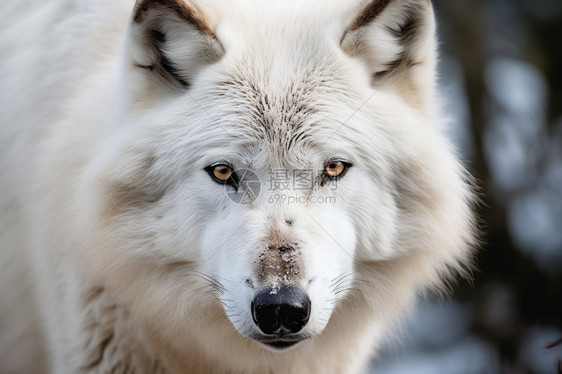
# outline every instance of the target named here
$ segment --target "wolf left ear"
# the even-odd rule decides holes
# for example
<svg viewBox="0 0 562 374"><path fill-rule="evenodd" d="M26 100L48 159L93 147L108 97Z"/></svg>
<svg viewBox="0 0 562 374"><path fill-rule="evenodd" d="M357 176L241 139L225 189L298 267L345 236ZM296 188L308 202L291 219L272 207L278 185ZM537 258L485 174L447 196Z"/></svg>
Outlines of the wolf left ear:
<svg viewBox="0 0 562 374"><path fill-rule="evenodd" d="M219 60L224 53L223 48L215 36L206 17L199 8L182 0L137 0L135 5L130 28L130 56L134 67L145 70L160 80L172 85L183 87L188 87L193 78L200 69L207 65Z"/></svg>
<svg viewBox="0 0 562 374"><path fill-rule="evenodd" d="M411 95L417 93L423 95L425 90L432 89L435 64L435 26L432 7L430 0L369 0L366 5L364 1L360 11L354 15L341 40L341 46L345 53L353 57L359 58L369 70L373 85L390 85L394 83L416 92L410 92L409 98L413 98L417 101L424 100ZM419 69L424 70L421 75ZM412 74L415 69L417 74Z"/></svg>

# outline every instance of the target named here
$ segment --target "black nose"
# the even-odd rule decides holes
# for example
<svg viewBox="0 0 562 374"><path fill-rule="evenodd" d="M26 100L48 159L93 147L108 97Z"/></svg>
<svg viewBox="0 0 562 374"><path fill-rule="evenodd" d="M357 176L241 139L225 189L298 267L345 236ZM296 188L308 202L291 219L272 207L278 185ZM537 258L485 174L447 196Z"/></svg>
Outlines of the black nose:
<svg viewBox="0 0 562 374"><path fill-rule="evenodd" d="M298 288L293 286L281 286L281 287L269 289L262 291L257 295L252 303L252 314L255 324L260 328L263 333L270 335L272 334L282 336L287 334L299 332L307 323L309 319L311 306L310 300L306 294Z"/></svg>

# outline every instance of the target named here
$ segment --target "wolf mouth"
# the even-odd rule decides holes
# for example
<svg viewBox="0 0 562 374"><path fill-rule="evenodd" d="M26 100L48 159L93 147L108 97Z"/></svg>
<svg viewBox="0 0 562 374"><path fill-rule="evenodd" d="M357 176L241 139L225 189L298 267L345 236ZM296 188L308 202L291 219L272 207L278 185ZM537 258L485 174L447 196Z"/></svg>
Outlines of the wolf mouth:
<svg viewBox="0 0 562 374"><path fill-rule="evenodd" d="M260 343L265 345L276 350L284 350L293 346L301 342L303 340L283 340L279 339L281 340L267 341L261 341Z"/></svg>
<svg viewBox="0 0 562 374"><path fill-rule="evenodd" d="M291 334L292 336L287 335L285 336L280 336L276 337L272 336L263 336L261 335L253 336L252 339L260 344L277 351L281 351L287 349L296 345L302 342L312 338L308 334L302 335L297 335Z"/></svg>

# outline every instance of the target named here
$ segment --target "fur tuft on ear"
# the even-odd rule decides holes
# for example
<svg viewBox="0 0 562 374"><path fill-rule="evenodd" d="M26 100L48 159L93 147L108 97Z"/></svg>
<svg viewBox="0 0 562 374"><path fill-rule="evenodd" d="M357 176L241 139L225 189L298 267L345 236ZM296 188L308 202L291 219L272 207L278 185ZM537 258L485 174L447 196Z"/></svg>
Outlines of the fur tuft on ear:
<svg viewBox="0 0 562 374"><path fill-rule="evenodd" d="M362 60L371 74L373 85L386 84L389 79L402 85L410 85L409 89L413 89L421 94L426 94L425 90L432 89L435 64L435 26L432 7L430 0L369 0L367 4L363 3L361 8L347 28L341 40L341 47L348 55ZM414 67L426 69L421 75L418 69L415 75L426 77L425 81L414 82L411 71Z"/></svg>
<svg viewBox="0 0 562 374"><path fill-rule="evenodd" d="M205 66L219 60L224 53L223 48L215 36L203 12L194 5L185 3L181 0L137 0L134 10L130 27L130 49L133 66L147 70L160 79L177 86L188 87L191 81L198 71Z"/></svg>

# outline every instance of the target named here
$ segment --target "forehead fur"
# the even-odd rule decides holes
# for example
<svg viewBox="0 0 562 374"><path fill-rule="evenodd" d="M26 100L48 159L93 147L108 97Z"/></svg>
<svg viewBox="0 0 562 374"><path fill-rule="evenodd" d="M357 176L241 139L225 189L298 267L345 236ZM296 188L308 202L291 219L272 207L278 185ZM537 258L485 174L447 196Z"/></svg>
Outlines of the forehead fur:
<svg viewBox="0 0 562 374"><path fill-rule="evenodd" d="M245 120L243 124L244 130L261 140L271 144L281 145L286 148L291 148L296 142L304 142L308 140L310 133L322 119L321 114L326 106L322 99L329 97L335 100L344 88L338 85L337 72L333 65L325 64L318 64L314 67L305 63L299 64L293 64L297 70L292 69L292 74L285 77L281 74L275 75L275 64L283 62L273 62L267 67L261 71L256 68L249 68L257 65L247 61L241 61L232 73L228 74L226 78L217 88L229 101L237 113L244 115Z"/></svg>
<svg viewBox="0 0 562 374"><path fill-rule="evenodd" d="M220 104L228 104L236 114L242 114L247 118L242 124L253 135L268 141L277 142L282 138L282 144L290 147L295 141L306 137L306 132L313 123L321 119L316 116L326 104L323 100L334 101L349 94L349 76L345 74L346 69L341 60L342 53L338 45L342 28L331 24L336 17L325 10L316 9L319 5L309 5L291 1L269 1L251 4L242 1L228 10L238 14L234 16L221 14L224 9L216 9L218 21L217 36L224 46L226 54L219 64L220 78L212 82L211 95L226 100Z"/></svg>
<svg viewBox="0 0 562 374"><path fill-rule="evenodd" d="M341 155L341 149L361 155L370 154L364 151L366 147L380 149L387 132L376 129L377 118L385 118L384 122L399 122L400 113L388 113L395 99L384 90L376 90L374 99L368 73L359 62L345 55L339 45L346 21L332 13L289 2L268 2L260 5L228 7L235 14L228 17L217 8L215 13L209 12L218 26L215 32L225 50L225 56L194 84L190 93L178 101L178 108L186 103L190 105L188 126L182 131L189 134L190 147L186 147L182 140L182 148L201 149L200 153L209 154L209 149L215 149L217 158L257 159L272 167L272 160L282 160L286 166L302 167L306 163L322 158ZM268 158L247 156L246 144L266 151ZM204 138L200 133L190 134L195 122L205 126ZM179 142L176 133L172 142Z"/></svg>

